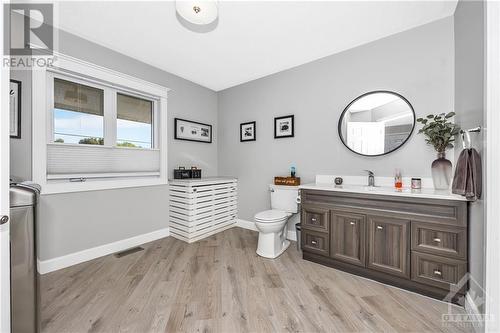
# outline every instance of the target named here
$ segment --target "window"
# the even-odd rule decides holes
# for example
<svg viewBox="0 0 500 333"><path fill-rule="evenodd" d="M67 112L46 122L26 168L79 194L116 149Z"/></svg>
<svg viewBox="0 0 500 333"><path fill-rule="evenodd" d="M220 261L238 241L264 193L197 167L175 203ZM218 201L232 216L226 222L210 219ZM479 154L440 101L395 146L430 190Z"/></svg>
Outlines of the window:
<svg viewBox="0 0 500 333"><path fill-rule="evenodd" d="M104 145L104 90L84 85L77 83L55 78L54 83L54 142L61 143L89 144L100 145Z"/></svg>
<svg viewBox="0 0 500 333"><path fill-rule="evenodd" d="M126 147L152 148L153 138L153 130L152 126L153 122L153 104L151 101L119 93L117 95L117 146Z"/></svg>
<svg viewBox="0 0 500 333"><path fill-rule="evenodd" d="M149 99L126 91L94 83L87 82L83 79L66 77L62 75L54 75L52 79L53 83L52 109L53 121L53 130L52 137L54 143L65 144L98 145L102 146L151 149L155 148L154 135L155 118L154 113L156 100L153 98Z"/></svg>
<svg viewBox="0 0 500 333"><path fill-rule="evenodd" d="M33 180L42 186L42 194L106 189L166 184L168 180L167 163L167 88L104 68L70 57L58 54L57 63L53 68L45 68L32 73L33 142Z"/></svg>

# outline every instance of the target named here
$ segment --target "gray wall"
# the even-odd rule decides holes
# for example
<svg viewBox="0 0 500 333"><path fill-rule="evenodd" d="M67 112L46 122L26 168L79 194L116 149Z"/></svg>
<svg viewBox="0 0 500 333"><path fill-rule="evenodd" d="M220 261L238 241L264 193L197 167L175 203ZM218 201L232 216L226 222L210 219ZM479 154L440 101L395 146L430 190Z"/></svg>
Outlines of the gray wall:
<svg viewBox="0 0 500 333"><path fill-rule="evenodd" d="M311 182L317 174L365 175L364 169L372 169L377 176L393 176L395 168L401 168L404 176L431 177L430 164L436 158L433 149L425 144L423 137L414 133L404 147L386 156L369 158L356 155L343 146L337 134L337 124L341 113L347 104L362 93L374 90L392 90L406 97L413 106L418 116L434 113L451 111L454 106L454 69L453 16L398 34L285 71L219 92L219 174L233 174L239 178L239 201L239 217L251 221L256 212L266 209L270 206L267 187L276 175L286 175L291 165L295 165L303 183ZM295 138L273 139L273 117L295 114ZM257 142L239 143L239 123L256 120Z"/></svg>
<svg viewBox="0 0 500 333"><path fill-rule="evenodd" d="M139 187L138 188L50 195L42 196L39 208L39 259L44 260L53 258L168 227L168 186ZM161 70L73 35L60 31L59 36L59 52L162 85L171 89L168 99L169 138L168 153L168 167L170 174L174 167L181 165L189 167L195 165L202 168L205 176L217 175L217 94L213 91ZM173 140L173 117L182 117L212 124L214 142L210 144ZM19 142L12 141L12 174L27 179L31 179L31 155L26 152L31 151L29 124L24 124L23 135L23 145L19 148ZM31 86L30 77L26 76L23 81L23 88ZM28 98L26 105L31 104ZM13 77L19 75L13 72ZM29 108L24 110L29 114Z"/></svg>
<svg viewBox="0 0 500 333"><path fill-rule="evenodd" d="M484 10L482 1L459 1L455 14L455 110L457 114L457 122L465 129L475 127L480 125L485 127L484 106ZM469 214L470 232L470 250L469 254L470 270L473 277L480 285L484 287L484 265L485 261L484 234L485 199L484 195L479 201L470 204ZM482 155L483 167L483 176L486 177L485 166L485 133L471 134L473 146ZM474 283L470 283L471 290L479 295L482 295L482 289ZM462 148L460 139L456 148L456 157ZM486 179L483 179L483 194L485 193ZM481 305L480 310L485 311Z"/></svg>
<svg viewBox="0 0 500 333"><path fill-rule="evenodd" d="M21 81L21 138L12 138L10 141L10 178L16 180L27 180L31 179L32 170L31 159L31 144L32 140L31 123L31 71L27 70L11 70L11 79Z"/></svg>

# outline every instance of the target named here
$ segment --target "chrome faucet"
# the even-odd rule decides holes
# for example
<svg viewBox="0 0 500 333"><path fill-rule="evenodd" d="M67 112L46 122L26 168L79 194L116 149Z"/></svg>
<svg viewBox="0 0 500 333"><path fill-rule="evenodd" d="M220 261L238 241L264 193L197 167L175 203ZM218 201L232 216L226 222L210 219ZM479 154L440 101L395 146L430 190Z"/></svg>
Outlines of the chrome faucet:
<svg viewBox="0 0 500 333"><path fill-rule="evenodd" d="M369 170L365 170L368 174L368 186L371 187L375 187L375 181L374 174L373 172Z"/></svg>

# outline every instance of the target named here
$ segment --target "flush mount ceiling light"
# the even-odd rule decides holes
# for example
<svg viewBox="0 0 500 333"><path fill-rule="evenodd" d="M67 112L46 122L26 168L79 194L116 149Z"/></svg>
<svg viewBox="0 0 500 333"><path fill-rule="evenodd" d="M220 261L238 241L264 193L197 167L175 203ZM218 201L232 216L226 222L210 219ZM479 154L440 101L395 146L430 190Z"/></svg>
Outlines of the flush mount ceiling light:
<svg viewBox="0 0 500 333"><path fill-rule="evenodd" d="M177 12L182 18L191 23L197 25L205 25L209 24L213 22L217 19L218 15L218 5L217 1L202 0L198 1L176 1L176 8Z"/></svg>

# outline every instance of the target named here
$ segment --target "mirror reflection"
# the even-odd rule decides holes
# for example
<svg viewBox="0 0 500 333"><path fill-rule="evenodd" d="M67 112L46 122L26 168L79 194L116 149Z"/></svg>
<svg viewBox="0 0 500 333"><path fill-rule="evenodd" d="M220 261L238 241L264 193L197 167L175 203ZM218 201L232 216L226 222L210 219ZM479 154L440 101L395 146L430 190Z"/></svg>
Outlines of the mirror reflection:
<svg viewBox="0 0 500 333"><path fill-rule="evenodd" d="M339 132L342 142L351 150L359 154L369 156L374 156L386 154L397 149L407 141L413 130L415 123L415 116L414 111L410 103L402 96L396 93L387 91L377 91L368 93L358 97L346 107L339 121Z"/></svg>

